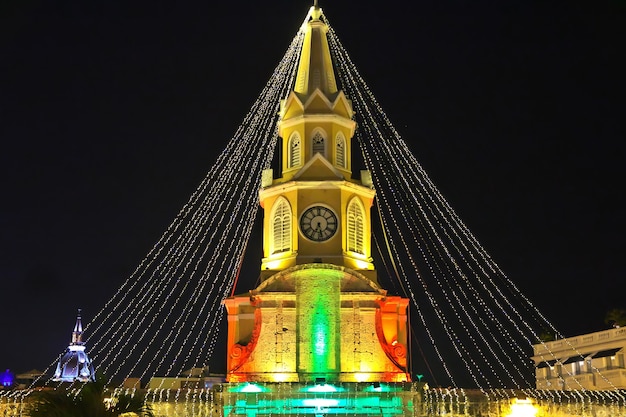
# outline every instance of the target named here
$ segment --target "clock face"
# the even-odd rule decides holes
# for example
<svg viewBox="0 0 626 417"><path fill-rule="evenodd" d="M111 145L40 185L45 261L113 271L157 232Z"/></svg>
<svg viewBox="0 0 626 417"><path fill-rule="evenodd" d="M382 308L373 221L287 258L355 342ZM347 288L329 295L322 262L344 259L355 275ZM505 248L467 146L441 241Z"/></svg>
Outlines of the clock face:
<svg viewBox="0 0 626 417"><path fill-rule="evenodd" d="M302 232L308 239L319 242L328 240L336 233L338 226L338 222L337 217L331 209L323 206L313 206L304 211L300 219L300 227Z"/></svg>

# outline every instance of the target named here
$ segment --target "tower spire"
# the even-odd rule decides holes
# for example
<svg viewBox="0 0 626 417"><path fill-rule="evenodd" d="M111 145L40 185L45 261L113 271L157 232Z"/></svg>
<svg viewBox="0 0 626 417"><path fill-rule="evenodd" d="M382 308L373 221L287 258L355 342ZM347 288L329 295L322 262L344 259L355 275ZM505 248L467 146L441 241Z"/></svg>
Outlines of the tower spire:
<svg viewBox="0 0 626 417"><path fill-rule="evenodd" d="M83 344L82 339L82 332L83 332L81 316L81 309L78 309L77 317L75 325L72 334L71 344L74 345L81 345Z"/></svg>
<svg viewBox="0 0 626 417"><path fill-rule="evenodd" d="M323 14L322 8L319 8L317 0L314 0L314 4L310 13L311 17L307 24L305 31L305 36L301 52L294 91L304 96L308 96L318 88L331 100L333 100L338 90L327 37L328 28L327 24L320 19Z"/></svg>

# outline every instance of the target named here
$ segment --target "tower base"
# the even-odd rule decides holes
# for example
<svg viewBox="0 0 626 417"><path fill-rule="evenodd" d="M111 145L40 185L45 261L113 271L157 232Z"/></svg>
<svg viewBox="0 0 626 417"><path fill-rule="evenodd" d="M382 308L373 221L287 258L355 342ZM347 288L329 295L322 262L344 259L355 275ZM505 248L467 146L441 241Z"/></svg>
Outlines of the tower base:
<svg viewBox="0 0 626 417"><path fill-rule="evenodd" d="M257 383L223 384L223 416L263 416L267 415L294 416L328 416L332 415L367 416L399 416L414 415L414 410L418 409L422 399L423 383L327 383L321 377L317 381L304 383Z"/></svg>

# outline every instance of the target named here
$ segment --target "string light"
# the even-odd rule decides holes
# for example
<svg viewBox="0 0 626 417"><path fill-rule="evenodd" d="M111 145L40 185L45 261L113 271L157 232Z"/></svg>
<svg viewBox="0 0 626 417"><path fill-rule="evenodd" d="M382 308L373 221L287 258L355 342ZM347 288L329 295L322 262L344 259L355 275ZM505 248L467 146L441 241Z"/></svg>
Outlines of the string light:
<svg viewBox="0 0 626 417"><path fill-rule="evenodd" d="M419 323L451 388L424 389L423 406L428 414L463 413L462 405L472 401L469 394L456 383L460 371L473 382L484 397L492 401L515 398L520 391L548 407L567 404L574 411L605 402L616 408L615 415L626 407L626 398L618 390L588 391L581 385L575 391L533 389L535 369L528 356L533 344L541 343L537 329L547 328L559 335L558 331L503 272L445 199L387 117L326 19L329 41L341 87L353 103L358 125L356 137L366 167L371 173L377 194L376 203L388 257L385 261L418 316ZM277 126L280 100L287 97L294 83L307 15L301 28L238 128L187 202L135 270L84 329L93 361L109 381L137 376L143 380L159 375L183 376L184 371L215 360L214 353L224 312L221 303L233 290L258 211L258 192L262 171L270 167L277 142ZM157 386L150 386L147 397L157 402L191 403L192 413L200 403L212 403L212 391L200 389L182 391L168 386L162 377ZM37 380L29 389L0 392L0 405L17 404L32 393ZM548 344L544 344L546 360L558 359ZM592 371L610 385L610 381L596 368ZM465 369L453 366L452 353ZM578 382L574 374L565 369L573 384ZM281 388L291 392L291 384L282 384ZM573 356L582 354L570 344ZM54 360L44 373L56 365Z"/></svg>

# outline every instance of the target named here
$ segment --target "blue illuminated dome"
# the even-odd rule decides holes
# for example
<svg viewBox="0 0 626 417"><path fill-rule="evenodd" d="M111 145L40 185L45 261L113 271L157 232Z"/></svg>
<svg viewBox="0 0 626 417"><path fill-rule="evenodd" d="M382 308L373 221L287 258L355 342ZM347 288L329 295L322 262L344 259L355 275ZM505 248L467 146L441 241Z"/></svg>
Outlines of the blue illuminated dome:
<svg viewBox="0 0 626 417"><path fill-rule="evenodd" d="M53 379L55 381L72 382L76 381L83 382L95 381L95 377L93 365L85 350L85 345L81 338L83 332L80 311L79 310L71 341L66 351L59 359Z"/></svg>

